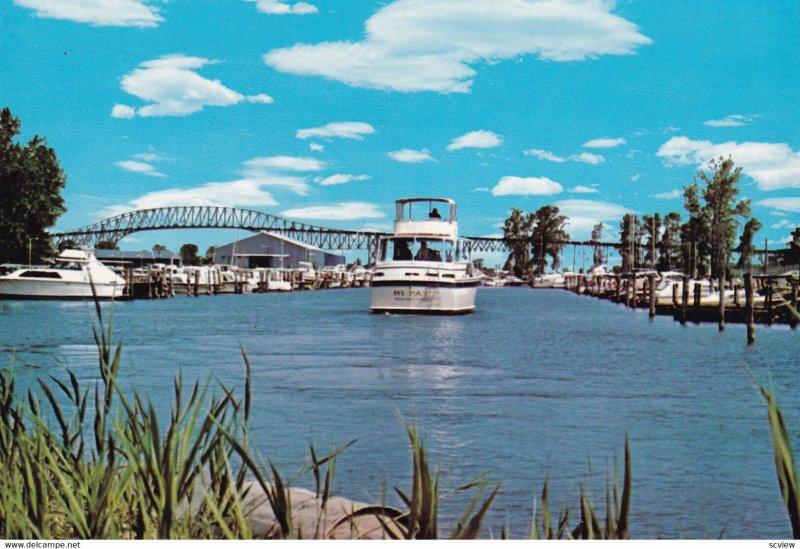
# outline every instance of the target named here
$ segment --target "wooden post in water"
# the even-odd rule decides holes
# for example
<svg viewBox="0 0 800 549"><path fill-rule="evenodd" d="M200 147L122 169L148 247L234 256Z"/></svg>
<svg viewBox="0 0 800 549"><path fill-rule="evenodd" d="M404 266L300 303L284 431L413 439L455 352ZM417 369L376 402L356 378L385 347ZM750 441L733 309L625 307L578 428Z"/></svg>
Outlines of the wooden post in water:
<svg viewBox="0 0 800 549"><path fill-rule="evenodd" d="M199 289L200 273L199 269L194 272L194 296L197 297L199 296Z"/></svg>
<svg viewBox="0 0 800 549"><path fill-rule="evenodd" d="M738 284L734 283L733 285L732 283L733 295L733 302L734 306L738 308L740 305L739 292L739 288Z"/></svg>
<svg viewBox="0 0 800 549"><path fill-rule="evenodd" d="M765 287L766 295L767 322L768 326L772 324L773 306L773 289L774 289L771 278L765 281L766 283L766 289Z"/></svg>
<svg viewBox="0 0 800 549"><path fill-rule="evenodd" d="M631 273L627 276L626 295L626 307L631 308L635 294L635 275Z"/></svg>
<svg viewBox="0 0 800 549"><path fill-rule="evenodd" d="M698 281L694 284L693 305L693 309L699 309L701 304L702 283Z"/></svg>
<svg viewBox="0 0 800 549"><path fill-rule="evenodd" d="M688 275L684 275L682 279L682 290L681 313L681 324L685 324L687 320L687 313L689 297L689 279Z"/></svg>
<svg viewBox="0 0 800 549"><path fill-rule="evenodd" d="M745 295L745 315L747 326L747 341L748 345L754 344L756 339L755 334L754 309L754 291L751 273L745 273L744 277Z"/></svg>
<svg viewBox="0 0 800 549"><path fill-rule="evenodd" d="M647 277L648 285L649 309L649 317L651 320L655 318L656 314L656 297L655 274L651 273Z"/></svg>
<svg viewBox="0 0 800 549"><path fill-rule="evenodd" d="M615 286L616 284L615 293L615 300L618 304L621 300L621 275L617 274L616 276L615 274Z"/></svg>
<svg viewBox="0 0 800 549"><path fill-rule="evenodd" d="M719 294L719 322L718 327L719 331L725 331L725 278L724 274L720 274L718 282Z"/></svg>
<svg viewBox="0 0 800 549"><path fill-rule="evenodd" d="M791 295L790 302L793 309L789 315L789 324L792 329L796 329L798 324L798 314L800 313L797 308L798 298L798 279L793 276L789 276L791 277L787 277L791 286Z"/></svg>

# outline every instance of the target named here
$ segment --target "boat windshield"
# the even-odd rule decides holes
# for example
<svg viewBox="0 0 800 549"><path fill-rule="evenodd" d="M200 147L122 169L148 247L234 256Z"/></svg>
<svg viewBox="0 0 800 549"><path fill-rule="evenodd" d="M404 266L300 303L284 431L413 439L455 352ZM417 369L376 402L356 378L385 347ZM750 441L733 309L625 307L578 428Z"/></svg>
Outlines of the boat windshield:
<svg viewBox="0 0 800 549"><path fill-rule="evenodd" d="M390 238L382 241L380 257L381 261L419 261L454 262L466 260L466 253L457 241L431 238Z"/></svg>
<svg viewBox="0 0 800 549"><path fill-rule="evenodd" d="M78 271L82 270L82 264L74 261L63 260L65 261L57 261L51 268L55 269L68 270L78 270Z"/></svg>

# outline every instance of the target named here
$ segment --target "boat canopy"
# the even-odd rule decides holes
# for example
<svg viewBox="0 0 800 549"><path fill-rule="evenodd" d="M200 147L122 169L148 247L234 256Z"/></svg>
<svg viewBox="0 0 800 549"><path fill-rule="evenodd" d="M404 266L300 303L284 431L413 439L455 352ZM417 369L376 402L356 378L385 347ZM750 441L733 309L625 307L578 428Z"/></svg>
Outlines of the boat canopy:
<svg viewBox="0 0 800 549"><path fill-rule="evenodd" d="M395 236L425 235L452 238L457 238L458 232L457 227L456 204L453 200L444 198L405 198L396 201L396 216L394 228Z"/></svg>

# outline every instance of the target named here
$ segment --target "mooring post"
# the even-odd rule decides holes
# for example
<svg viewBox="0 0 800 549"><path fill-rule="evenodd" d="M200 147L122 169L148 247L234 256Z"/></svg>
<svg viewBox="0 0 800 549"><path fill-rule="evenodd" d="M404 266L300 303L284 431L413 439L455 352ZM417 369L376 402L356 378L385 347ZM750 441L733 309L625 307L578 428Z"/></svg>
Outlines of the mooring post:
<svg viewBox="0 0 800 549"><path fill-rule="evenodd" d="M725 330L725 278L724 274L720 274L718 282L719 294L719 322L718 326L720 332Z"/></svg>
<svg viewBox="0 0 800 549"><path fill-rule="evenodd" d="M615 302L619 303L621 300L621 275L617 274L616 276L615 274Z"/></svg>
<svg viewBox="0 0 800 549"><path fill-rule="evenodd" d="M693 309L699 309L701 302L702 284L700 281L696 281L694 287L694 292Z"/></svg>
<svg viewBox="0 0 800 549"><path fill-rule="evenodd" d="M652 272L648 276L648 285L649 307L649 318L654 319L656 315L656 297L655 276Z"/></svg>
<svg viewBox="0 0 800 549"><path fill-rule="evenodd" d="M756 339L755 334L754 307L754 292L751 273L745 273L744 277L745 295L745 315L747 326L747 341L748 345L754 344Z"/></svg>
<svg viewBox="0 0 800 549"><path fill-rule="evenodd" d="M767 324L770 325L772 324L773 307L773 289L774 289L771 278L765 280L766 286L766 298L767 320Z"/></svg>
<svg viewBox="0 0 800 549"><path fill-rule="evenodd" d="M689 278L687 274L682 277L682 290L681 313L681 324L685 324L687 320L688 313L689 289Z"/></svg>

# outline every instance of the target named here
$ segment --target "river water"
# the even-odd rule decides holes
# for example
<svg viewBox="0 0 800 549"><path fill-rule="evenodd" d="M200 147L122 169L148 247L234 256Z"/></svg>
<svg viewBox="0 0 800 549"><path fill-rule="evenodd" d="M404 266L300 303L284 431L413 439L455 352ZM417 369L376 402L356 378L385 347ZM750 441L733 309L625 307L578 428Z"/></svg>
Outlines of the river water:
<svg viewBox="0 0 800 549"><path fill-rule="evenodd" d="M775 477L766 409L757 385L773 386L792 433L800 433L799 335L784 327L759 328L757 345L748 348L743 326L731 325L721 334L715 325L681 325L665 317L649 321L646 313L563 291L500 288L478 290L477 313L459 317L376 315L368 313L369 291L364 289L123 302L114 305L114 331L124 341L122 379L165 408L172 399L172 378L181 370L185 381L217 379L241 391L244 383L243 347L253 366L252 442L289 477L305 461L310 443L321 453L358 438L337 462L334 489L339 495L375 503L394 486L409 491L411 461L403 421L415 421L439 471L444 492L491 468L492 480L502 481L502 491L488 517L486 535L498 536L505 525L513 537L528 536L533 504L546 477L550 480L550 508L572 507L572 526L577 522L579 485L587 485L601 514L605 508L603 484L617 459L621 471L625 435L631 440L633 476L631 532L634 537L743 538L786 538L792 534ZM6 352L1 364L14 362L19 386L32 387L35 379L71 368L84 380L97 380L96 352L91 331L93 308L85 303L0 301L0 344ZM441 529L448 530L466 506L465 496L455 495L442 501ZM311 478L297 482L311 488Z"/></svg>

